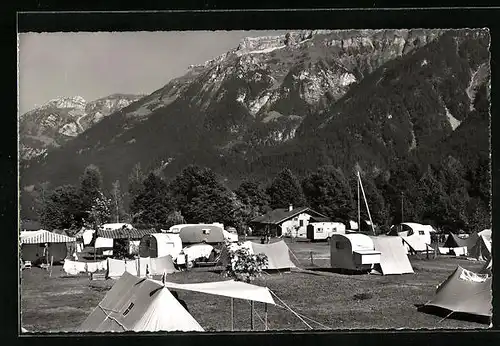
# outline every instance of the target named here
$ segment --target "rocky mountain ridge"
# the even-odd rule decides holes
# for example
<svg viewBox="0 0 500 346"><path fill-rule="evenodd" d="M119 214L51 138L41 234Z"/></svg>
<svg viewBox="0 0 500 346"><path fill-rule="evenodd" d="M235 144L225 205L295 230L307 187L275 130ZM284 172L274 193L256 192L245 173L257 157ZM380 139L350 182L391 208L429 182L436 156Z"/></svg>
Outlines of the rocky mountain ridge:
<svg viewBox="0 0 500 346"><path fill-rule="evenodd" d="M489 79L488 32L477 30L438 31L432 30L397 30L353 31L322 31L311 34L297 35L298 40L282 47L283 37L247 40L238 47L249 54L235 54L238 48L202 65L192 67L187 74L170 82L164 87L107 117L44 158L32 160L22 168L21 185L28 186L40 181L50 181L54 184L73 183L90 162L101 168L106 185L119 178L126 187L128 173L138 161L146 169L162 169L167 178L173 176L187 164L194 163L210 167L234 184L243 176L254 175L268 177L286 166L301 174L324 164L331 164L348 170L357 165L373 170L383 170L396 158L406 157L423 149L435 147L472 121L464 121L473 113L475 94Z"/></svg>
<svg viewBox="0 0 500 346"><path fill-rule="evenodd" d="M118 110L140 99L143 95L135 95L116 94L88 102L82 96L69 97L61 97L53 99L38 107L20 116L19 124L20 144L20 159L26 160L45 155L49 149L59 147L71 139L82 133L90 127L96 124L105 117Z"/></svg>

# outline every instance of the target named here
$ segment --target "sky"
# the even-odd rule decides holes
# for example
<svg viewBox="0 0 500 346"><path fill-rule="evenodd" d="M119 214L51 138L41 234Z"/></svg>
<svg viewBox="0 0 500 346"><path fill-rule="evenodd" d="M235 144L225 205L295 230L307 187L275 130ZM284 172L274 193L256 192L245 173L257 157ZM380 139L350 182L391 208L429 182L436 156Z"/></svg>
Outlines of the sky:
<svg viewBox="0 0 500 346"><path fill-rule="evenodd" d="M178 32L111 32L45 33L23 33L18 36L19 51L18 80L19 112L22 114L45 103L53 98L79 96L90 101L116 93L149 94L165 85L173 78L183 75L190 64L200 64L238 46L241 39L247 37L278 35L286 31L180 31Z"/></svg>

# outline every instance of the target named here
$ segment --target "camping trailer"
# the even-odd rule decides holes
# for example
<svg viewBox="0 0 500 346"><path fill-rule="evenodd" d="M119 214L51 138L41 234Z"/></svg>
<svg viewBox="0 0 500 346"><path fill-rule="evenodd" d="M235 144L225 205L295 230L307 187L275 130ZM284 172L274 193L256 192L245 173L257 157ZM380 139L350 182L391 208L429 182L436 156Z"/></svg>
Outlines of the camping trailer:
<svg viewBox="0 0 500 346"><path fill-rule="evenodd" d="M435 232L434 228L430 225L425 225L417 223L406 222L400 224L391 226L389 233L386 235L398 236L402 236L407 238L416 239L417 242L428 244L431 245L431 233Z"/></svg>
<svg viewBox="0 0 500 346"><path fill-rule="evenodd" d="M332 268L357 271L367 271L371 270L372 266L380 262L381 253L375 249L372 239L366 235L358 233L352 233L350 234L333 234L330 240L330 259Z"/></svg>
<svg viewBox="0 0 500 346"><path fill-rule="evenodd" d="M343 223L335 222L312 222L307 227L307 238L312 241L317 240L326 240L330 238L334 234L345 234L346 228Z"/></svg>
<svg viewBox="0 0 500 346"><path fill-rule="evenodd" d="M140 241L139 248L139 257L147 257L156 258L165 256L170 255L175 259L182 249L182 242L180 237L178 234L160 233L144 235Z"/></svg>
<svg viewBox="0 0 500 346"><path fill-rule="evenodd" d="M183 244L194 244L199 243L216 244L225 242L224 230L221 226L214 224L193 224L191 225L182 225L179 230L179 235L181 240Z"/></svg>

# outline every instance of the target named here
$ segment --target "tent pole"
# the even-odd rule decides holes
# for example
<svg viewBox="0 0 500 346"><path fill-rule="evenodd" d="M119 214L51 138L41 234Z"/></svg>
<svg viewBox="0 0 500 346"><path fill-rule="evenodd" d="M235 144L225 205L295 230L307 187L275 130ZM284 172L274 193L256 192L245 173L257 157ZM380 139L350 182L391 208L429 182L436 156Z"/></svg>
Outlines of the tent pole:
<svg viewBox="0 0 500 346"><path fill-rule="evenodd" d="M371 225L374 236L376 234L370 211L369 208L365 193L362 183L361 178L358 170L358 176L359 182L365 203L366 205L367 211ZM360 227L359 224L358 227Z"/></svg>
<svg viewBox="0 0 500 346"><path fill-rule="evenodd" d="M254 302L252 299L251 304L251 330L254 330Z"/></svg>
<svg viewBox="0 0 500 346"><path fill-rule="evenodd" d="M231 297L231 331L234 331L234 298Z"/></svg>
<svg viewBox="0 0 500 346"><path fill-rule="evenodd" d="M267 332L268 328L268 305L269 304L265 303L265 329Z"/></svg>
<svg viewBox="0 0 500 346"><path fill-rule="evenodd" d="M451 312L449 313L451 314L449 314L439 321L438 323L441 323L442 322L449 317L455 312L453 311Z"/></svg>

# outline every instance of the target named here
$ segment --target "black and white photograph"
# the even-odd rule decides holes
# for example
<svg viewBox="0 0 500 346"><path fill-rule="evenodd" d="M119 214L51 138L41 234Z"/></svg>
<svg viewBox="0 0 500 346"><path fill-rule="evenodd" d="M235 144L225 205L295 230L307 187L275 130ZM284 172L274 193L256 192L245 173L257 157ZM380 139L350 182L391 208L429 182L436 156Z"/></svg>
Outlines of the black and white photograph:
<svg viewBox="0 0 500 346"><path fill-rule="evenodd" d="M490 35L489 28L438 29L417 27L409 29L291 30L35 32L18 32L19 296L20 334L55 333L324 331L349 330L488 329L492 327L492 247L490 94L491 90Z"/></svg>

